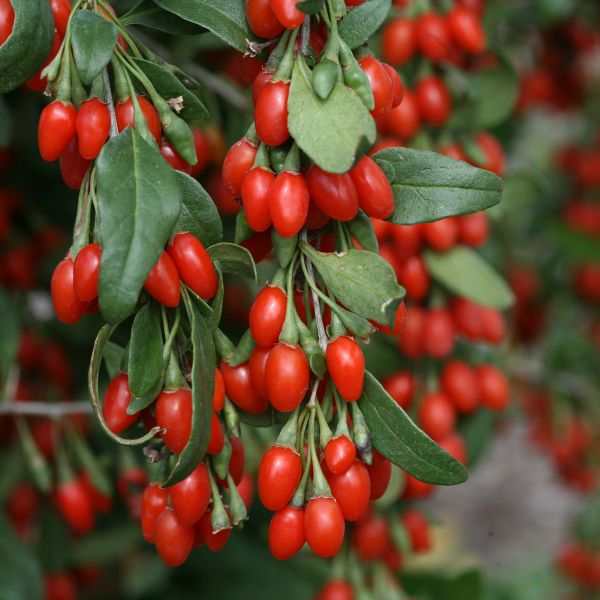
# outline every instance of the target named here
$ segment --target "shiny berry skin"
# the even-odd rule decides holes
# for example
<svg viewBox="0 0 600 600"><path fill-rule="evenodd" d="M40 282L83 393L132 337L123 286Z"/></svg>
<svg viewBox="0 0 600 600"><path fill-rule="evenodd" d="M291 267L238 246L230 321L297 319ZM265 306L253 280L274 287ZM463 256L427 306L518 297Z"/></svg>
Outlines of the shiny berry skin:
<svg viewBox="0 0 600 600"><path fill-rule="evenodd" d="M440 383L443 391L454 406L456 410L462 413L472 413L479 405L478 381L474 370L467 364L458 360L453 360L446 364L443 369L440 376Z"/></svg>
<svg viewBox="0 0 600 600"><path fill-rule="evenodd" d="M306 178L311 198L322 212L334 219L340 221L350 221L356 217L359 205L358 193L352 179L348 173L340 174L327 173L314 164L309 171Z"/></svg>
<svg viewBox="0 0 600 600"><path fill-rule="evenodd" d="M359 460L355 459L347 470L340 474L335 474L329 471L329 469L325 470L326 477L331 489L332 494L335 498L342 512L343 516L346 521L355 521L363 517L368 509L371 495L371 481L368 468Z"/></svg>
<svg viewBox="0 0 600 600"><path fill-rule="evenodd" d="M464 298L457 298L452 301L451 308L452 317L456 327L461 334L471 341L476 341L480 339L482 335L483 327L481 308L473 302Z"/></svg>
<svg viewBox="0 0 600 600"><path fill-rule="evenodd" d="M486 158L485 162L474 166L489 170L499 176L503 175L505 168L505 157L503 148L498 139L488 132L479 132L475 137L475 141Z"/></svg>
<svg viewBox="0 0 600 600"><path fill-rule="evenodd" d="M246 15L250 28L254 34L261 38L272 39L276 37L282 32L284 28L277 18L270 5L270 0L246 0Z"/></svg>
<svg viewBox="0 0 600 600"><path fill-rule="evenodd" d="M291 506L287 506L273 514L270 522L268 534L269 547L272 554L277 560L287 560L293 557L303 546L305 542L304 527L304 511L300 508L296 508Z"/></svg>
<svg viewBox="0 0 600 600"><path fill-rule="evenodd" d="M359 64L367 76L373 91L375 106L371 113L374 119L378 119L382 118L389 112L392 107L393 93L392 82L386 70L381 62L371 55L368 55L359 61Z"/></svg>
<svg viewBox="0 0 600 600"><path fill-rule="evenodd" d="M356 456L356 448L353 442L345 435L341 435L331 439L328 443L325 449L325 461L330 472L337 475L345 473L353 463Z"/></svg>
<svg viewBox="0 0 600 600"><path fill-rule="evenodd" d="M396 18L386 25L383 31L382 42L382 54L385 61L394 66L401 66L408 62L413 56L416 50L416 39L414 21L408 18Z"/></svg>
<svg viewBox="0 0 600 600"><path fill-rule="evenodd" d="M389 76L392 87L392 97L391 108L395 108L399 106L403 100L404 94L404 86L401 78L399 74L393 67L386 63L382 63L385 69Z"/></svg>
<svg viewBox="0 0 600 600"><path fill-rule="evenodd" d="M56 29L59 35L64 38L66 32L67 26L72 8L70 0L50 0L50 4L55 24Z"/></svg>
<svg viewBox="0 0 600 600"><path fill-rule="evenodd" d="M98 297L98 282L101 257L101 249L98 243L94 243L86 246L78 253L74 263L74 289L77 299L81 302L90 302Z"/></svg>
<svg viewBox="0 0 600 600"><path fill-rule="evenodd" d="M112 379L107 389L103 399L102 408L103 417L108 427L113 433L117 434L125 430L138 420L139 412L129 416L126 410L131 401L131 393L128 384L128 375L121 373Z"/></svg>
<svg viewBox="0 0 600 600"><path fill-rule="evenodd" d="M298 0L270 0L270 6L279 22L287 29L294 29L302 24L304 20L305 14L296 7Z"/></svg>
<svg viewBox="0 0 600 600"><path fill-rule="evenodd" d="M169 307L174 307L178 305L180 300L180 282L178 272L174 262L169 254L164 250L157 262L149 273L144 284L144 289L154 298L163 305Z"/></svg>
<svg viewBox="0 0 600 600"><path fill-rule="evenodd" d="M360 207L371 217L379 219L385 219L393 213L395 208L393 192L391 186L381 168L369 156L363 156L359 162L350 172L351 177L358 193Z"/></svg>
<svg viewBox="0 0 600 600"><path fill-rule="evenodd" d="M312 551L318 556L323 558L332 557L339 552L344 538L345 524L341 510L335 499L330 497L317 497L310 500L305 508L304 519L304 527L306 540Z"/></svg>
<svg viewBox="0 0 600 600"><path fill-rule="evenodd" d="M150 132L157 142L160 142L162 128L158 114L153 104L144 97L138 95L137 98L141 111L146 120ZM118 130L121 132L128 127L135 128L134 121L134 107L131 98L129 98L123 102L120 102L115 108Z"/></svg>
<svg viewBox="0 0 600 600"><path fill-rule="evenodd" d="M433 61L441 61L449 57L452 45L449 28L447 23L443 16L437 13L429 12L420 16L416 22L415 29L417 46L424 55Z"/></svg>
<svg viewBox="0 0 600 600"><path fill-rule="evenodd" d="M456 5L446 16L449 31L452 38L455 43L464 50L473 54L479 54L485 47L486 41L484 32L480 21L477 15L472 11Z"/></svg>
<svg viewBox="0 0 600 600"><path fill-rule="evenodd" d="M419 480L408 473L405 473L405 486L402 495L402 500L413 500L419 498L423 498L430 495L435 489L433 485Z"/></svg>
<svg viewBox="0 0 600 600"><path fill-rule="evenodd" d="M162 156L173 169L186 173L191 175L192 171L192 165L191 165L179 155L171 143L163 140L160 145L160 152Z"/></svg>
<svg viewBox="0 0 600 600"><path fill-rule="evenodd" d="M76 131L77 110L72 104L59 101L54 101L45 107L41 113L38 128L38 141L41 157L46 161L53 161L57 160L67 147L75 135Z"/></svg>
<svg viewBox="0 0 600 600"><path fill-rule="evenodd" d="M0 0L0 45L4 44L4 43L12 33L14 24L15 14L10 0Z"/></svg>
<svg viewBox="0 0 600 600"><path fill-rule="evenodd" d="M282 412L292 412L302 401L308 388L310 373L309 363L303 350L300 346L290 346L284 343L278 343L271 351L265 365L265 380L267 396L273 407Z"/></svg>
<svg viewBox="0 0 600 600"><path fill-rule="evenodd" d="M397 404L405 410L409 408L414 398L416 383L414 376L409 371L400 371L386 378L382 383L384 388Z"/></svg>
<svg viewBox="0 0 600 600"><path fill-rule="evenodd" d="M445 124L451 114L452 102L450 94L443 80L434 75L423 78L418 82L415 88L416 97L419 108L419 113L425 121L433 125L438 126Z"/></svg>
<svg viewBox="0 0 600 600"><path fill-rule="evenodd" d="M223 449L224 443L224 435L220 420L217 415L213 413L211 419L211 433L209 443L207 449L207 453L213 456L218 454Z"/></svg>
<svg viewBox="0 0 600 600"><path fill-rule="evenodd" d="M225 385L222 373L217 367L215 370L215 387L213 395L212 403L213 407L213 412L217 413L222 410L224 406L225 396Z"/></svg>
<svg viewBox="0 0 600 600"><path fill-rule="evenodd" d="M175 567L182 565L188 557L193 547L195 536L195 531L194 527L183 525L175 512L171 507L166 507L156 521L153 534L155 546L158 553L161 558L168 566Z"/></svg>
<svg viewBox="0 0 600 600"><path fill-rule="evenodd" d="M222 170L222 176L223 184L227 192L237 197L241 196L242 185L244 177L253 166L256 156L258 148L249 142L246 138L242 138L231 147L227 153L224 160Z"/></svg>
<svg viewBox="0 0 600 600"><path fill-rule="evenodd" d="M263 399L267 399L266 385L265 380L265 370L266 364L271 348L262 348L258 345L252 352L249 362L250 376L251 383L254 390L259 397Z"/></svg>
<svg viewBox="0 0 600 600"><path fill-rule="evenodd" d="M353 531L352 540L352 544L359 558L364 561L370 561L382 559L391 544L390 527L386 519L382 516L373 516L366 517L357 523Z"/></svg>
<svg viewBox="0 0 600 600"><path fill-rule="evenodd" d="M255 415L263 413L268 407L268 400L264 397L260 396L252 384L251 377L250 365L246 363L232 368L228 363L222 361L219 368L223 376L226 393L230 400L240 409Z"/></svg>
<svg viewBox="0 0 600 600"><path fill-rule="evenodd" d="M54 491L54 502L58 510L73 531L78 534L88 533L94 527L94 512L91 499L81 481L77 479L73 479L67 482L62 482L58 484Z"/></svg>
<svg viewBox="0 0 600 600"><path fill-rule="evenodd" d="M391 477L391 462L385 458L375 450L373 452L373 461L371 465L367 467L371 483L370 498L372 500L376 500L383 496L388 488Z"/></svg>
<svg viewBox="0 0 600 600"><path fill-rule="evenodd" d="M246 459L246 455L245 448L240 438L230 436L229 441L232 448L232 452L229 465L229 471L235 484L237 485L241 482L244 475L244 471Z"/></svg>
<svg viewBox="0 0 600 600"><path fill-rule="evenodd" d="M83 182L85 175L88 170L90 164L89 160L85 159L81 156L77 139L75 136L69 143L66 148L59 157L59 168L64 182L70 189L79 190Z"/></svg>
<svg viewBox="0 0 600 600"><path fill-rule="evenodd" d="M191 166L190 174L195 177L202 173L208 164L212 159L215 152L213 148L213 138L211 135L211 129L204 130L196 128L192 130L197 159L197 162ZM219 138L215 136L215 146L218 145ZM218 163L222 162L219 158Z"/></svg>
<svg viewBox="0 0 600 600"><path fill-rule="evenodd" d="M456 219L452 217L448 217L440 220L422 224L421 229L423 237L427 244L433 249L439 252L444 252L450 249L457 243L459 232L458 224Z"/></svg>
<svg viewBox="0 0 600 600"><path fill-rule="evenodd" d="M273 225L278 234L284 237L291 237L299 233L305 224L308 213L310 201L310 193L303 175L283 170L276 178L269 190L269 208Z"/></svg>
<svg viewBox="0 0 600 600"><path fill-rule="evenodd" d="M487 215L483 212L475 213L458 217L459 237L460 241L464 244L473 247L478 247L485 243L489 234L489 224Z"/></svg>
<svg viewBox="0 0 600 600"><path fill-rule="evenodd" d="M271 217L269 207L269 191L276 178L274 173L260 167L255 167L249 171L243 179L241 187L241 195L247 221L251 229L259 232L266 231L271 226Z"/></svg>
<svg viewBox="0 0 600 600"><path fill-rule="evenodd" d="M481 365L476 368L476 374L479 386L479 392L482 404L492 410L497 411L501 411L505 409L509 403L510 395L509 383L505 375L498 369L491 365Z"/></svg>
<svg viewBox="0 0 600 600"><path fill-rule="evenodd" d="M193 291L206 301L211 298L217 293L218 279L212 260L201 242L196 237L189 233L180 233L174 237L167 250L174 263L181 280Z"/></svg>
<svg viewBox="0 0 600 600"><path fill-rule="evenodd" d="M506 325L502 313L498 310L487 307L480 307L480 315L482 330L482 338L487 342L493 344L500 344L504 339L506 335Z"/></svg>
<svg viewBox="0 0 600 600"><path fill-rule="evenodd" d="M58 264L53 273L51 280L51 294L55 312L59 321L68 324L72 324L78 321L83 315L87 309L88 303L79 301L75 293L74 280L74 274L75 268L74 261L70 258L65 258Z"/></svg>
<svg viewBox="0 0 600 600"><path fill-rule="evenodd" d="M407 306L406 317L406 324L398 337L398 344L403 353L408 357L414 359L420 358L424 354L423 337L423 331L427 315L426 311L419 306L415 305Z"/></svg>
<svg viewBox="0 0 600 600"><path fill-rule="evenodd" d="M272 446L266 451L261 460L258 473L258 493L263 506L272 511L281 510L288 505L300 481L302 474L302 464L299 454L293 450L286 447Z"/></svg>
<svg viewBox="0 0 600 600"><path fill-rule="evenodd" d="M406 289L407 298L417 301L421 301L426 297L430 286L430 277L424 260L421 255L408 257L400 267L397 274L399 283Z"/></svg>
<svg viewBox="0 0 600 600"><path fill-rule="evenodd" d="M146 542L154 542L154 528L156 521L163 511L167 506L169 495L169 490L165 488L161 488L159 485L152 483L145 488L142 496L141 507L141 524L142 534Z"/></svg>
<svg viewBox="0 0 600 600"><path fill-rule="evenodd" d="M400 105L391 109L384 121L384 127L387 132L398 136L404 140L409 139L417 133L421 124L421 116L415 92L405 89L403 99Z"/></svg>
<svg viewBox="0 0 600 600"><path fill-rule="evenodd" d="M422 235L420 223L415 225L393 225L390 230L394 245L394 250L399 260L405 260L419 253L421 248Z"/></svg>
<svg viewBox="0 0 600 600"><path fill-rule="evenodd" d="M181 524L185 526L191 526L197 523L205 512L211 499L211 491L208 471L205 464L201 463L193 472L180 482L169 488L170 497L173 508Z"/></svg>
<svg viewBox="0 0 600 600"><path fill-rule="evenodd" d="M331 581L330 581L322 587L315 599L316 600L355 600L355 596L351 584L341 579L336 579ZM362 3L362 1L352 0L354 3L358 4ZM346 4L350 6L351 2L347 0Z"/></svg>
<svg viewBox="0 0 600 600"><path fill-rule="evenodd" d="M192 424L192 398L191 391L183 388L173 391L163 391L158 397L155 404L156 416L156 424L167 431L161 434L164 442L171 451L177 453L181 453L185 447L190 437Z"/></svg>
<svg viewBox="0 0 600 600"><path fill-rule="evenodd" d="M278 146L282 144L289 138L288 119L288 101L290 84L282 81L272 82L267 82L259 95L255 106L254 115L256 130L259 137L264 143L270 146Z"/></svg>
<svg viewBox="0 0 600 600"><path fill-rule="evenodd" d="M97 98L90 98L81 104L77 116L76 127L80 152L83 158L90 160L95 159L98 155L108 137L110 129L110 113L107 105L102 102Z"/></svg>
<svg viewBox="0 0 600 600"><path fill-rule="evenodd" d="M217 532L213 532L211 521L211 511L207 510L197 526L196 530L199 537L206 545L211 552L219 552L225 545L228 540L231 533L231 528L224 529Z"/></svg>
<svg viewBox="0 0 600 600"><path fill-rule="evenodd" d="M419 423L424 432L428 434L433 440L441 440L453 431L456 421L456 414L453 406L451 402L445 394L438 392L430 392L423 397L418 411Z"/></svg>
<svg viewBox="0 0 600 600"><path fill-rule="evenodd" d="M416 553L426 552L432 549L432 541L430 535L430 527L429 523L422 513L416 510L409 510L400 517L410 539L412 551Z"/></svg>
<svg viewBox="0 0 600 600"><path fill-rule="evenodd" d="M361 348L355 340L347 336L341 336L331 342L327 345L326 352L326 361L328 372L343 399L349 402L354 402L358 400L362 394L364 379L364 373L365 365L364 356Z"/></svg>
<svg viewBox="0 0 600 600"><path fill-rule="evenodd" d="M274 345L278 340L286 316L287 302L287 296L281 288L276 286L266 286L258 294L250 310L249 317L249 323L251 332L254 339L258 346L268 348Z"/></svg>

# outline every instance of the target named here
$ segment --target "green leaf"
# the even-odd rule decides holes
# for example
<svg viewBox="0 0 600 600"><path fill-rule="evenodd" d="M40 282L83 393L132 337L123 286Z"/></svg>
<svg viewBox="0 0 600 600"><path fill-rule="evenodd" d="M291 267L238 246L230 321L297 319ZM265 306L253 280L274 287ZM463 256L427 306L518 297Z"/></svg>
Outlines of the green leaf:
<svg viewBox="0 0 600 600"><path fill-rule="evenodd" d="M133 128L127 128L123 133L109 141L104 147L96 162L100 243L103 248L99 282L99 299L101 312L108 322L114 323L123 319L133 312L146 277L162 253L180 213L181 205L181 191L173 170L153 147L147 144Z"/></svg>
<svg viewBox="0 0 600 600"><path fill-rule="evenodd" d="M462 573L449 580L446 585L446 590L444 596L444 600L482 600L484 596L484 585L482 573L479 570L473 569Z"/></svg>
<svg viewBox="0 0 600 600"><path fill-rule="evenodd" d="M305 0L296 4L297 8L306 14L317 15L322 9L325 3L325 0Z"/></svg>
<svg viewBox="0 0 600 600"><path fill-rule="evenodd" d="M469 299L481 305L501 310L509 308L514 302L514 294L508 285L502 278L477 252L470 248L458 246L444 253L437 253L429 250L424 252L424 260L432 277L456 295Z"/></svg>
<svg viewBox="0 0 600 600"><path fill-rule="evenodd" d="M563 222L555 221L549 227L549 234L553 241L559 245L561 252L571 260L578 261L591 261L600 262L600 239L595 238L573 229Z"/></svg>
<svg viewBox="0 0 600 600"><path fill-rule="evenodd" d="M30 549L25 546L15 533L7 519L6 514L3 510L0 519L0 597L4 600L17 600L21 599L40 600L44 597L43 584L43 576L40 564Z"/></svg>
<svg viewBox="0 0 600 600"><path fill-rule="evenodd" d="M383 23L389 13L391 6L391 0L367 0L366 2L350 10L347 15L340 22L338 26L339 33L342 38L351 49L355 49L367 42L377 31Z"/></svg>
<svg viewBox="0 0 600 600"><path fill-rule="evenodd" d="M140 539L139 525L132 523L121 523L116 526L99 528L76 543L73 553L74 559L78 565L113 563L125 554L132 555L139 545Z"/></svg>
<svg viewBox="0 0 600 600"><path fill-rule="evenodd" d="M117 40L117 29L115 24L90 10L84 9L79 11L71 18L71 38L74 60L81 79L84 84L90 84L101 72L109 62L113 54Z"/></svg>
<svg viewBox="0 0 600 600"><path fill-rule="evenodd" d="M0 95L18 87L27 81L35 74L45 61L50 51L54 33L54 22L48 0L40 0L16 1L12 0L12 4L15 14L15 18L12 33L0 47Z"/></svg>
<svg viewBox="0 0 600 600"><path fill-rule="evenodd" d="M208 112L206 108L195 93L186 87L167 66L162 65L146 60L138 58L134 58L135 62L151 81L159 94L162 97L166 100L183 97L183 108L179 116L188 121L200 121L208 118Z"/></svg>
<svg viewBox="0 0 600 600"><path fill-rule="evenodd" d="M182 172L176 170L175 175L180 185L182 196L182 203L180 215L175 228L175 232L189 232L201 241L206 248L222 241L223 235L223 227L217 208L209 195L197 180Z"/></svg>
<svg viewBox="0 0 600 600"><path fill-rule="evenodd" d="M202 316L193 298L184 295L184 300L191 324L191 338L193 349L193 360L191 376L192 380L192 427L189 440L163 485L167 487L175 484L187 477L198 465L204 457L210 438L212 407L212 399L214 394L216 357L212 334L207 322Z"/></svg>
<svg viewBox="0 0 600 600"><path fill-rule="evenodd" d="M4 289L0 288L0 322L2 333L0 336L0 376L5 380L15 360L20 340L20 320L14 303L8 294Z"/></svg>
<svg viewBox="0 0 600 600"><path fill-rule="evenodd" d="M394 213L388 220L394 223L409 225L437 220L445 217L476 212L486 209L499 203L502 197L503 183L501 179L490 172L433 152L412 150L408 148L389 148L376 153L373 157L383 170L392 186L396 205Z"/></svg>
<svg viewBox="0 0 600 600"><path fill-rule="evenodd" d="M163 354L163 342L160 316L158 308L153 302L148 302L139 310L134 319L129 346L128 372L129 386L133 398L144 398L157 387L157 382L161 380L164 371ZM150 400L154 399L153 395Z"/></svg>
<svg viewBox="0 0 600 600"><path fill-rule="evenodd" d="M236 367L248 361L252 352L256 345L250 329L247 329L240 340L232 356L228 360L228 364L232 367Z"/></svg>
<svg viewBox="0 0 600 600"><path fill-rule="evenodd" d="M466 445L469 467L473 468L483 456L487 447L493 439L493 432L497 419L495 413L483 407L461 422L459 426L460 435L464 440Z"/></svg>
<svg viewBox="0 0 600 600"><path fill-rule="evenodd" d="M206 29L183 19L159 7L151 0L141 0L125 15L120 18L121 22L126 26L133 25L138 25L150 28L155 30L174 35L194 35L202 33L206 31Z"/></svg>
<svg viewBox="0 0 600 600"><path fill-rule="evenodd" d="M330 292L349 310L367 319L383 324L393 325L397 308L406 291L398 284L392 267L380 256L371 252L352 249L342 254L319 252L305 242L301 242L301 250L313 263Z"/></svg>
<svg viewBox="0 0 600 600"><path fill-rule="evenodd" d="M347 224L348 229L352 237L366 250L378 254L379 252L379 245L374 230L373 225L369 217L360 209L356 218L348 223Z"/></svg>
<svg viewBox="0 0 600 600"><path fill-rule="evenodd" d="M370 430L374 446L383 456L421 481L437 485L455 485L464 482L468 476L466 468L448 454L416 426L400 406L394 401L371 373L365 371L365 378L363 394L359 404Z"/></svg>
<svg viewBox="0 0 600 600"><path fill-rule="evenodd" d="M211 304L212 312L208 318L210 329L214 332L219 326L222 316L224 297L224 290L223 275L219 265L216 266L216 267L219 280L218 291Z"/></svg>
<svg viewBox="0 0 600 600"><path fill-rule="evenodd" d="M257 273L255 264L251 254L247 249L232 243L222 242L212 246L207 249L208 253L213 261L218 261L223 272L245 276L257 281Z"/></svg>
<svg viewBox="0 0 600 600"><path fill-rule="evenodd" d="M110 379L114 378L121 370L121 366L125 352L125 349L117 344L109 341L105 345L103 357L106 370Z"/></svg>
<svg viewBox="0 0 600 600"><path fill-rule="evenodd" d="M290 263L297 249L298 237L297 235L285 238L281 236L273 229L271 233L271 238L275 254L281 267L284 268Z"/></svg>
<svg viewBox="0 0 600 600"><path fill-rule="evenodd" d="M247 48L246 40L257 41L257 39L250 30L246 18L244 0L154 0L157 5L187 21L203 27L214 33L218 37L241 52L245 52Z"/></svg>
<svg viewBox="0 0 600 600"><path fill-rule="evenodd" d="M312 76L302 57L298 57L295 62L292 76L288 107L289 114L288 123L290 133L300 148L323 170L334 173L344 173L352 168L365 144L372 144L376 136L375 124L367 109L355 93L340 82L336 85L327 100L321 100L312 92Z"/></svg>

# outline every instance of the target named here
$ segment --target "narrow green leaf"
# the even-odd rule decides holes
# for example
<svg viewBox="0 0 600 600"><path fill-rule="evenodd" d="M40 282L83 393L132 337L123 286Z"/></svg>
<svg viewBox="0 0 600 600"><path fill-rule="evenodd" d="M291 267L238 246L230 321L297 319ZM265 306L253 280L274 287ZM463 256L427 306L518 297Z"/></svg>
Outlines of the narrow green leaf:
<svg viewBox="0 0 600 600"><path fill-rule="evenodd" d="M389 13L391 6L391 0L367 0L366 2L350 10L346 17L341 20L338 27L339 33L342 38L351 49L355 49L367 42L377 31L383 23Z"/></svg>
<svg viewBox="0 0 600 600"><path fill-rule="evenodd" d="M317 15L322 9L325 3L325 0L304 0L296 5L297 8L306 14L313 15Z"/></svg>
<svg viewBox="0 0 600 600"><path fill-rule="evenodd" d="M84 84L90 84L101 72L109 62L113 54L117 40L117 29L115 24L90 10L84 9L78 11L71 19L71 39L75 63L81 79Z"/></svg>
<svg viewBox="0 0 600 600"><path fill-rule="evenodd" d="M464 482L468 476L466 468L448 454L416 426L400 406L393 400L374 376L366 371L363 394L359 405L368 424L374 447L389 460L421 481L437 485L455 485Z"/></svg>
<svg viewBox="0 0 600 600"><path fill-rule="evenodd" d="M302 150L319 166L326 171L334 173L344 173L351 169L365 146L373 143L376 136L375 124L367 109L356 94L341 83L336 84L327 100L321 100L314 93L312 87L312 74L300 56L294 64L288 106L289 113L288 124L291 135Z"/></svg>
<svg viewBox="0 0 600 600"><path fill-rule="evenodd" d="M207 322L202 316L193 298L184 297L191 325L191 339L193 348L192 381L192 428L189 440L163 485L168 487L177 483L185 478L194 470L204 457L210 438L212 407L212 399L214 392L214 378L216 363L216 357L212 334Z"/></svg>
<svg viewBox="0 0 600 600"><path fill-rule="evenodd" d="M159 310L153 302L147 302L136 314L132 327L129 348L128 371L129 385L133 398L143 397L156 388L156 384L161 378L164 370L163 357L163 343Z"/></svg>
<svg viewBox="0 0 600 600"><path fill-rule="evenodd" d="M481 305L502 310L509 308L514 302L514 294L508 285L496 271L475 251L469 247L458 246L445 253L438 253L430 251L425 251L424 256L425 262L432 277L456 295L469 299Z"/></svg>
<svg viewBox="0 0 600 600"><path fill-rule="evenodd" d="M182 81L166 66L162 65L144 59L134 58L135 62L148 77L151 81L159 94L166 100L174 99L180 97L183 99L183 107L179 115L187 121L200 121L208 118L208 111L194 92L186 87Z"/></svg>
<svg viewBox="0 0 600 600"><path fill-rule="evenodd" d="M175 228L175 232L189 232L199 239L206 248L222 241L223 235L222 223L217 209L211 198L197 180L182 172L176 171L175 175L179 182L182 195L182 208Z"/></svg>
<svg viewBox="0 0 600 600"><path fill-rule="evenodd" d="M313 263L330 292L349 310L365 318L381 324L393 325L397 308L406 291L398 284L392 267L380 256L371 252L353 249L341 254L319 252L306 243L301 241L301 250Z"/></svg>
<svg viewBox="0 0 600 600"><path fill-rule="evenodd" d="M361 210L360 210L356 218L348 223L347 224L348 229L352 237L366 250L378 254L379 252L379 245L374 230L373 225L369 217Z"/></svg>
<svg viewBox="0 0 600 600"><path fill-rule="evenodd" d="M389 148L376 153L373 157L384 171L392 186L396 205L394 213L388 220L394 223L409 225L437 220L445 217L477 212L498 204L502 198L503 184L501 179L490 172L433 152L415 150L407 148Z"/></svg>
<svg viewBox="0 0 600 600"><path fill-rule="evenodd" d="M248 361L252 352L256 345L250 329L247 329L240 340L232 356L228 360L229 365L232 367L236 367Z"/></svg>
<svg viewBox="0 0 600 600"><path fill-rule="evenodd" d="M167 11L158 6L151 0L140 0L130 11L120 18L121 22L127 26L134 25L139 25L165 33L175 35L196 35L205 32L207 29L180 18L174 14Z"/></svg>
<svg viewBox="0 0 600 600"><path fill-rule="evenodd" d="M273 229L271 236L274 251L279 263L282 268L285 268L291 261L296 251L298 242L298 235L285 238L281 236Z"/></svg>
<svg viewBox="0 0 600 600"><path fill-rule="evenodd" d="M184 20L201 26L211 31L218 37L241 52L245 52L247 48L246 40L253 41L258 41L249 28L246 17L244 0L154 0L156 4L165 10L175 14Z"/></svg>
<svg viewBox="0 0 600 600"><path fill-rule="evenodd" d="M181 192L173 171L156 150L149 145L132 128L127 128L123 133L109 141L104 147L96 163L96 174L98 197L100 243L103 249L99 285L99 299L101 312L107 321L113 323L121 320L133 312L138 300L139 293L148 274L162 253L180 213L181 205Z"/></svg>
<svg viewBox="0 0 600 600"><path fill-rule="evenodd" d="M257 276L256 266L251 254L247 249L232 243L222 242L212 246L207 249L208 253L213 261L219 262L223 272L245 276L257 281Z"/></svg>
<svg viewBox="0 0 600 600"><path fill-rule="evenodd" d="M105 368L110 379L114 378L119 373L125 352L124 348L113 342L109 341L105 345L103 357Z"/></svg>
<svg viewBox="0 0 600 600"><path fill-rule="evenodd" d="M49 2L44 0L12 1L12 5L15 13L15 18L12 33L0 47L0 95L18 87L31 78L43 64L50 51L54 33L54 22Z"/></svg>

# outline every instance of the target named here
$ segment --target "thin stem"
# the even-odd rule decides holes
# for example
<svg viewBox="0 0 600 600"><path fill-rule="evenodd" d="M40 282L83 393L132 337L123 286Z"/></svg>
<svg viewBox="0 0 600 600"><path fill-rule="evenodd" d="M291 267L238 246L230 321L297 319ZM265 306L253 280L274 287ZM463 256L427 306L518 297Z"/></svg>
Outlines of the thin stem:
<svg viewBox="0 0 600 600"><path fill-rule="evenodd" d="M67 415L78 414L86 414L92 412L92 407L89 401L65 402L49 402L39 401L17 402L7 400L0 403L0 415L17 415L38 416L54 418L60 418Z"/></svg>
<svg viewBox="0 0 600 600"><path fill-rule="evenodd" d="M310 15L307 14L304 19L301 32L301 51L304 55L308 54L309 45L310 39Z"/></svg>
<svg viewBox="0 0 600 600"><path fill-rule="evenodd" d="M116 115L108 71L109 70L105 67L102 74L104 82L105 90L105 102L108 106L110 117L110 138L112 139L118 135L118 129Z"/></svg>

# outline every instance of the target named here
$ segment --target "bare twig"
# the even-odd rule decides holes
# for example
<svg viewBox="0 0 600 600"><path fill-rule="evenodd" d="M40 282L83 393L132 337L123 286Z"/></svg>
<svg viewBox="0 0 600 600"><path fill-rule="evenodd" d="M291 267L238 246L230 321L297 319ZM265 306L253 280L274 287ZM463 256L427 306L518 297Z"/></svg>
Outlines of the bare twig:
<svg viewBox="0 0 600 600"><path fill-rule="evenodd" d="M6 401L0 403L0 415L18 415L35 416L57 418L64 416L76 414L87 414L92 412L92 406L88 401L66 402L54 402L32 401L22 402Z"/></svg>

